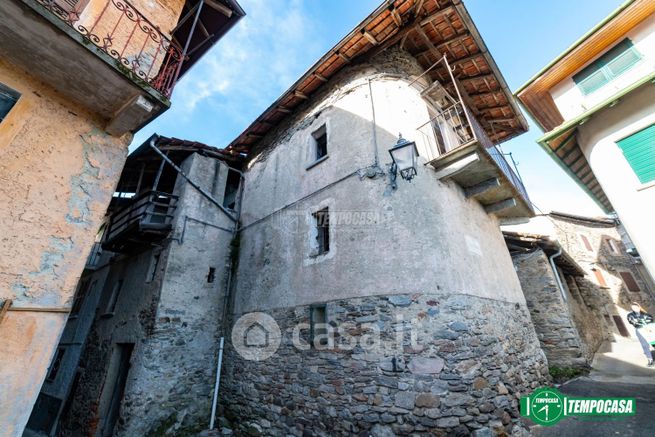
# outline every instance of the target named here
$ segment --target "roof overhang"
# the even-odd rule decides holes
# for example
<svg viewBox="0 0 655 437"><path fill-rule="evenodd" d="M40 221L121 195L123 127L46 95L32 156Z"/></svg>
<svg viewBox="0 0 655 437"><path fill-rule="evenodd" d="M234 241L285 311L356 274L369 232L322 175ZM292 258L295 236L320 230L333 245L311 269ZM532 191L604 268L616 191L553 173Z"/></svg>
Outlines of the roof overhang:
<svg viewBox="0 0 655 437"><path fill-rule="evenodd" d="M503 235L506 244L512 256L518 255L531 252L539 248L549 257L556 255L561 249L561 253L553 259L556 265L566 273L573 276L584 276L585 272L577 263L561 246L556 240L551 240L548 236L526 233L503 231Z"/></svg>
<svg viewBox="0 0 655 437"><path fill-rule="evenodd" d="M180 77L184 74L246 14L237 1L233 0L186 0L178 24L172 32L173 39L182 49L188 43L186 58L180 70Z"/></svg>
<svg viewBox="0 0 655 437"><path fill-rule="evenodd" d="M366 60L397 44L414 56L426 71L445 55L455 72L466 102L479 120L494 143L503 142L528 130L527 123L498 68L463 4L458 0L396 0L391 2L386 1L321 58L296 82L226 148L229 152L250 154L257 146L261 139L291 113L306 102L334 76L345 67ZM447 71L440 67L429 71L430 78L445 83Z"/></svg>
<svg viewBox="0 0 655 437"><path fill-rule="evenodd" d="M555 161L599 206L606 213L613 212L613 207L592 171L586 158L582 152L577 141L577 128L598 112L614 106L623 96L648 83L655 79L654 74L644 78L586 111L573 119L566 121L558 109L550 93L552 88L578 71L589 62L619 41L632 29L636 27L655 12L655 3L651 0L628 0L556 58L515 92L522 106L546 134L538 140L539 144Z"/></svg>

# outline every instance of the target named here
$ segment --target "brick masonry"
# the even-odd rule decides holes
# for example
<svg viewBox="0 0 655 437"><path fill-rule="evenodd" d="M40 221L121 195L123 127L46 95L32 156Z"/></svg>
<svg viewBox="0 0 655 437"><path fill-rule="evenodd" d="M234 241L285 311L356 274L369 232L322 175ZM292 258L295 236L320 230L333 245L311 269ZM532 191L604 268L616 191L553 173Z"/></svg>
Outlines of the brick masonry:
<svg viewBox="0 0 655 437"><path fill-rule="evenodd" d="M282 330L282 343L276 354L264 361L247 361L241 358L230 343L226 350L222 395L224 415L235 423L237 433L256 435L348 435L365 431L377 435L405 435L417 432L428 432L443 435L455 433L485 435L520 432L518 400L521 395L549 382L546 361L524 305L468 295L441 292L433 294L378 296L332 301L327 303L328 322L337 328L348 321L347 335L336 336L333 347L300 351L293 345L292 332L296 324L309 323L310 307L304 306L269 311ZM381 348L362 348L361 339L376 332L384 343ZM358 345L345 351L339 344L352 344L354 338ZM308 342L309 330L304 330L299 337ZM417 340L414 344L410 341L414 333Z"/></svg>

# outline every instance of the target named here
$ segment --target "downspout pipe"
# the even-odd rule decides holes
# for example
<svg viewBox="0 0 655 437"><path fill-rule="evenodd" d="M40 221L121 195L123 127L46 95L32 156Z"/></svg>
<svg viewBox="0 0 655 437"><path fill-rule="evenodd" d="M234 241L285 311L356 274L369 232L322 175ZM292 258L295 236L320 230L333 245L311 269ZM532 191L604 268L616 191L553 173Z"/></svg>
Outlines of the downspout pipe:
<svg viewBox="0 0 655 437"><path fill-rule="evenodd" d="M562 248L560 248L556 253L549 257L549 261L552 269L555 275L556 280L558 287L565 302L567 301L566 293L559 273L554 260L555 258L561 256L562 252Z"/></svg>
<svg viewBox="0 0 655 437"><path fill-rule="evenodd" d="M221 335L219 342L219 349L215 381L209 430L215 429L216 410L218 401L224 346L224 340L227 329L227 318L229 313L228 308L230 301L230 295L232 283L233 260L229 265L229 269L227 275L223 308L223 316L221 322ZM237 171L240 176L240 180L237 204L236 221L232 233L232 242L235 239L239 231L239 221L241 212L245 180L243 172Z"/></svg>

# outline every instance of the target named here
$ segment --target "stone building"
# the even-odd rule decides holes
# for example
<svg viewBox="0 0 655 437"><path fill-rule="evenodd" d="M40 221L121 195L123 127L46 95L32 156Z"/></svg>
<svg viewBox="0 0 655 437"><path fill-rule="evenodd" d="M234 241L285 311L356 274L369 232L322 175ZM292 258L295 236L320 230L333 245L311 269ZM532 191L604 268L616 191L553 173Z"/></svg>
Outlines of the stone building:
<svg viewBox="0 0 655 437"><path fill-rule="evenodd" d="M153 149L149 140L130 155L109 208L107 219L81 278L71 314L28 424L29 434L100 435L143 435L172 430L178 434L206 428L209 424L225 292L225 284L236 217L236 206L240 177L235 159L216 149L197 143L153 136ZM160 152L176 166L166 163Z"/></svg>
<svg viewBox="0 0 655 437"><path fill-rule="evenodd" d="M0 425L3 435L20 435L26 423L67 318L76 284L119 177L133 132L168 109L174 84L244 13L234 1L208 3L200 10L200 2L192 0L147 1L77 0L3 0L0 4L0 95L0 197L3 207L0 213L0 341L3 345L0 362Z"/></svg>
<svg viewBox="0 0 655 437"><path fill-rule="evenodd" d="M549 380L547 365L499 225L534 216L524 185L505 160L498 144L524 132L528 127L462 2L399 0L379 7L313 66L239 137L210 160L194 149L188 157L170 156L181 172L155 159L181 191L170 227L138 228L141 239L116 239L111 223L133 215L122 211L139 210L140 197L131 195L156 184L155 165L147 167L151 182L142 182L137 165L148 159L146 144L131 156L118 191L131 194L114 196L110 224L100 239L103 249L118 253L107 266L82 279L105 284L86 293L91 316L84 317L85 345L74 350L80 362L59 366L71 394L65 403L61 428L69 433L139 435L189 432L208 422L213 388L218 389L221 416L239 433L282 435L408 434L421 432L482 435L511 433L520 427L518 398ZM226 222L234 195L216 175L222 161L243 171L243 187L236 203L236 223ZM59 388L44 386L42 394L51 396ZM218 195L229 192L228 207ZM180 145L171 143L168 152L179 151ZM190 214L180 210L188 201ZM228 340L221 355L221 338Z"/></svg>
<svg viewBox="0 0 655 437"><path fill-rule="evenodd" d="M654 308L652 281L640 268L641 263L626 251L631 245L614 219L585 217L556 212L530 220L529 224L510 227L504 233L509 248L531 313L531 317L550 366L567 367L584 367L590 364L594 354L605 341L618 342L636 339L634 331L627 323L626 318L631 302L636 301L646 308Z"/></svg>
<svg viewBox="0 0 655 437"><path fill-rule="evenodd" d="M378 8L323 57L227 148L247 154L236 273L231 295L234 326L226 350L220 389L224 416L243 432L283 435L409 434L414 432L463 433L509 432L518 422L518 397L548 381L548 369L498 224L534 215L523 186L495 144L525 131L527 125L461 1L397 1ZM396 157L395 166L387 151L396 145L399 133L416 144L417 164ZM414 147L401 140L394 152ZM261 331L257 341L251 341L252 330Z"/></svg>

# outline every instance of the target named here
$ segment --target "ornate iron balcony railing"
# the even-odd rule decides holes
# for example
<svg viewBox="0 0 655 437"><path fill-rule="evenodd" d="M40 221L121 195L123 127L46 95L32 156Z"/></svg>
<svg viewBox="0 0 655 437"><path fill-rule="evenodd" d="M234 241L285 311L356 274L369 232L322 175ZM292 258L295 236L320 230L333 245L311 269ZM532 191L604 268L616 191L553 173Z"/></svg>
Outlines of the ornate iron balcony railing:
<svg viewBox="0 0 655 437"><path fill-rule="evenodd" d="M98 14L93 13L98 7L77 10L78 6L70 8L61 6L62 2L55 0L35 0L40 4L118 62L138 79L146 82L166 97L170 97L178 77L183 58L183 50L126 0L106 0Z"/></svg>

